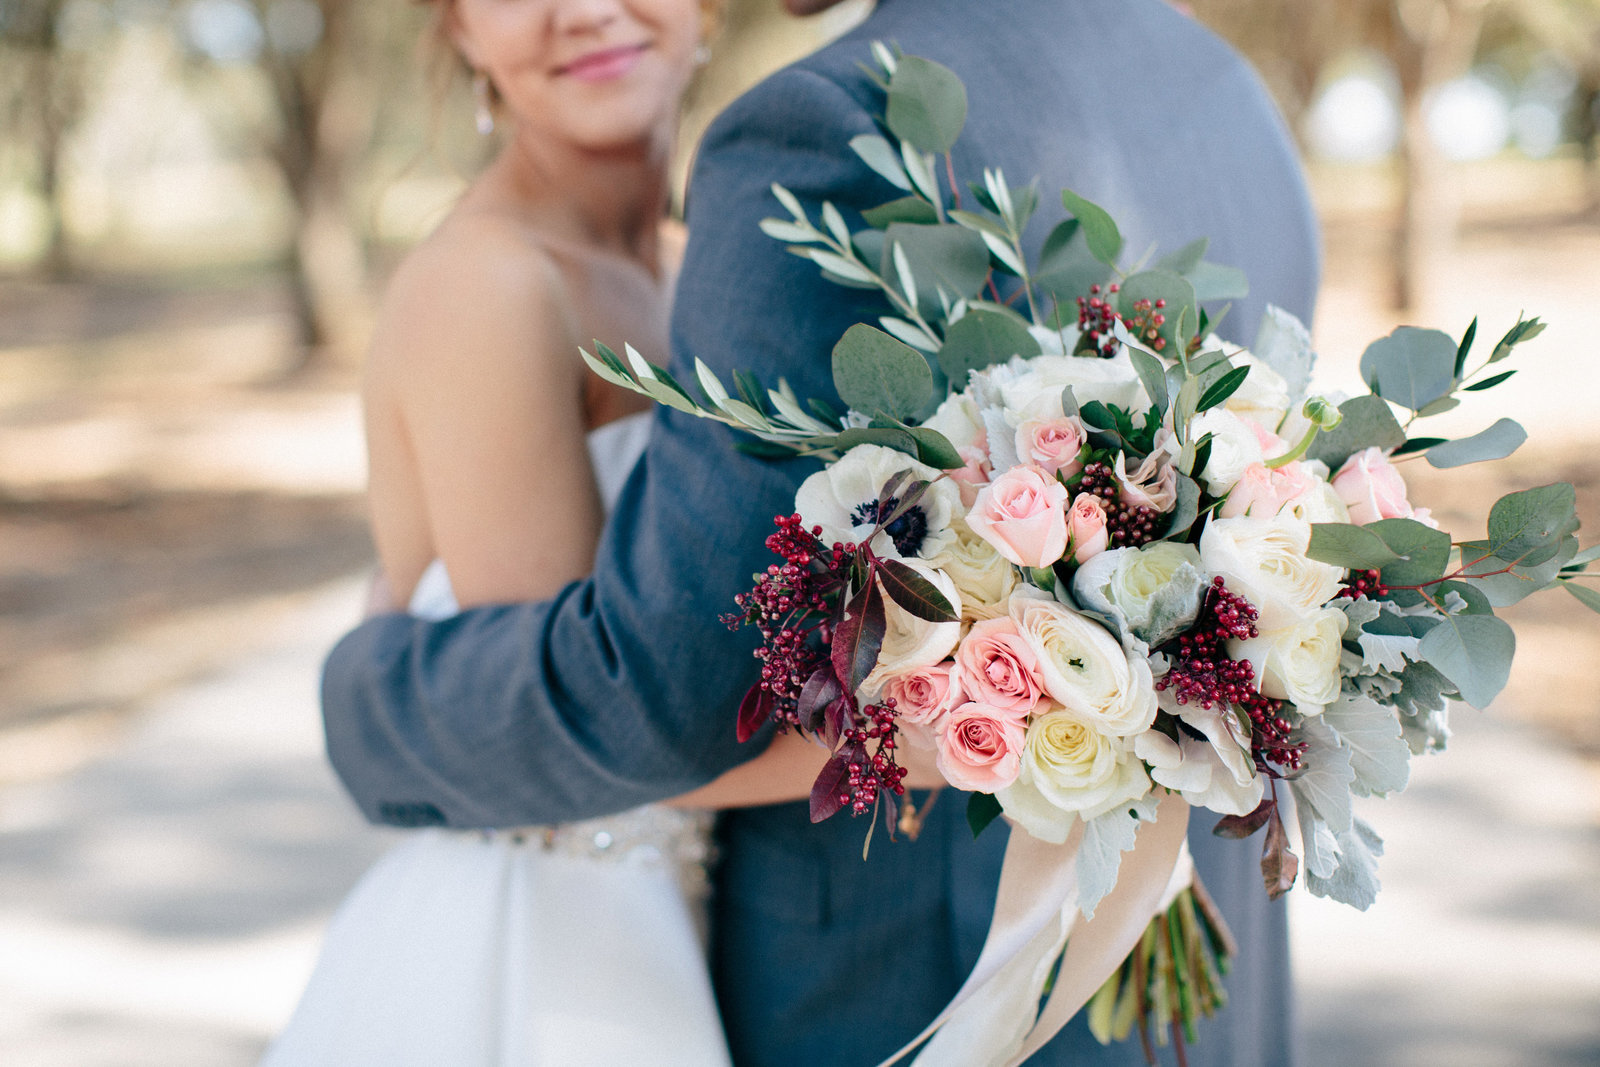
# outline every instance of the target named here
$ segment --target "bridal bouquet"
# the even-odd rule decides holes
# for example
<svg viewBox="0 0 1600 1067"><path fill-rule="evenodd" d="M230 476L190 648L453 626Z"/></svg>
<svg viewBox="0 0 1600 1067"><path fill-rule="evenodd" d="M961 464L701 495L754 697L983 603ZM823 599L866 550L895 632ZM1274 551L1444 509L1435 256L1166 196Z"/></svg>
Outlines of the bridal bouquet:
<svg viewBox="0 0 1600 1067"><path fill-rule="evenodd" d="M968 817L976 833L1003 812L1020 829L1012 848L1053 848L1064 866L1031 953L982 962L923 1055L936 1062L1003 1062L1019 1062L1084 1004L1102 1041L1139 1031L1150 1055L1149 1020L1169 1020L1175 1040L1220 1006L1229 937L1180 851L1186 804L1223 814L1215 832L1242 839L1261 831L1264 889L1276 898L1303 876L1310 891L1365 909L1376 895L1380 837L1352 812L1352 797L1383 796L1405 787L1411 756L1444 748L1451 699L1486 708L1506 682L1516 642L1495 611L1540 590L1563 588L1600 611L1600 593L1578 582L1600 550L1578 551L1574 487L1561 483L1508 494L1490 507L1485 537L1458 541L1411 501L1399 467L1418 460L1442 469L1510 455L1527 435L1508 418L1454 441L1413 433L1414 424L1508 378L1498 365L1543 327L1521 319L1493 346L1407 326L1370 345L1360 364L1369 393L1346 400L1311 392L1314 355L1304 326L1272 308L1248 350L1217 339L1211 306L1246 292L1241 274L1206 261L1203 239L1148 265L1122 268L1123 237L1107 212L1070 191L1062 194L1067 217L1031 263L1020 237L1038 205L1038 187L1014 188L995 170L968 189L975 211L937 175L965 121L965 89L945 68L875 47L888 135L856 137L850 147L906 196L867 212L857 232L826 202L817 221L781 186L773 191L789 215L762 226L841 284L880 291L893 311L847 332L832 353L841 411L738 374L732 391L701 363L698 398L635 352L585 354L597 373L675 407L749 431L759 452L824 459L766 543L779 558L739 600L732 623L760 629L762 674L738 712L741 739L770 721L817 736L834 753L811 793L812 820L884 809L894 828L902 745L931 747L947 781L970 794ZM1030 968L1010 1021L963 1022L960 1004ZM1072 956L1105 908L1123 928L1095 963ZM1037 874L1008 890L1020 901L1044 897Z"/></svg>

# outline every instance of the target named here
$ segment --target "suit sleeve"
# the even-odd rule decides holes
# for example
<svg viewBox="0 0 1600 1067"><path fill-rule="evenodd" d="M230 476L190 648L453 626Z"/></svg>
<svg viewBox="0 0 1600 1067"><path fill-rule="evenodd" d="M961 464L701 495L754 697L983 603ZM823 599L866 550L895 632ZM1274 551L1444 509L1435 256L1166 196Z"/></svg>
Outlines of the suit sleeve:
<svg viewBox="0 0 1600 1067"><path fill-rule="evenodd" d="M619 811L694 788L760 750L734 741L734 710L757 673L752 632L731 632L719 619L771 558L764 545L774 515L791 512L795 488L816 462L756 460L734 450L734 434L720 424L658 408L648 446L599 545L594 575L546 602L477 608L438 623L394 615L368 620L334 647L325 665L322 695L328 754L368 819L405 825L505 826L566 821ZM769 384L785 376L801 396L831 396L830 347L850 323L882 313L872 294L822 281L815 266L759 232L759 219L783 213L769 188L784 183L814 212L830 199L849 217L895 193L848 151L849 138L875 129L865 106L837 83L793 67L741 98L708 132L698 160L689 203L690 239L671 324L674 372L688 382L697 356L728 381L733 368L748 368Z"/></svg>

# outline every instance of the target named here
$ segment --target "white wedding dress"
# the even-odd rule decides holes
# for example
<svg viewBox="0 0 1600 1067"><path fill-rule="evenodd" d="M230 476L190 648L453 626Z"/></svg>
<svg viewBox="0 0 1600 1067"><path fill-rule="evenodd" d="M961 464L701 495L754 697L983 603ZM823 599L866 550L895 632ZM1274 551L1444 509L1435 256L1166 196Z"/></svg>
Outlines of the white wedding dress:
<svg viewBox="0 0 1600 1067"><path fill-rule="evenodd" d="M703 918L709 815L651 805L610 817L556 826L493 831L417 830L379 861L356 886L332 919L317 966L290 1023L266 1054L262 1067L590 1067L645 1064L667 1067L716 1067L730 1063L711 989L704 951ZM643 447L648 419L639 414L602 426L587 437L595 475L608 511ZM409 610L434 619L457 611L445 569L437 561L420 581Z"/></svg>

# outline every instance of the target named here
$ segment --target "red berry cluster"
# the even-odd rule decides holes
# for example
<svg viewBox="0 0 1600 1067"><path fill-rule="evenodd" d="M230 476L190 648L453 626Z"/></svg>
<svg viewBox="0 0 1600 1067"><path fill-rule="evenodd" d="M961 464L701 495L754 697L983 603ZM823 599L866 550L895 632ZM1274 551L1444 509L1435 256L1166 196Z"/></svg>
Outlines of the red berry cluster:
<svg viewBox="0 0 1600 1067"><path fill-rule="evenodd" d="M1306 743L1290 743L1290 724L1281 716L1282 702L1264 696L1256 689L1253 666L1247 661L1233 660L1224 647L1227 640L1256 638L1258 610L1245 599L1229 592L1221 576L1214 578L1195 626L1168 648L1174 660L1167 674L1154 685L1159 692L1174 689L1179 706L1193 702L1206 709L1219 705L1237 707L1249 716L1252 726L1251 748L1257 768L1270 774L1269 765L1293 770L1299 768Z"/></svg>
<svg viewBox="0 0 1600 1067"><path fill-rule="evenodd" d="M905 794L904 780L909 770L898 765L895 758L897 724L892 699L883 703L869 705L861 710L862 723L844 731L845 745L841 750L850 759L847 782L837 798L842 806L848 805L853 816L868 814L881 789L899 797ZM868 753L868 743L875 743L873 751Z"/></svg>
<svg viewBox="0 0 1600 1067"><path fill-rule="evenodd" d="M1110 299L1101 296L1102 287L1097 284L1091 287L1089 296L1077 298L1079 328L1087 342L1087 347L1095 350L1105 359L1114 355L1117 344L1113 331L1115 323L1119 318ZM1113 297L1121 287L1113 282L1104 292Z"/></svg>
<svg viewBox="0 0 1600 1067"><path fill-rule="evenodd" d="M1105 510L1108 536L1111 547L1137 547L1157 540L1161 514L1148 506L1127 504L1120 499L1120 486L1110 465L1096 461L1085 466L1076 487L1078 492L1089 494L1099 498Z"/></svg>
<svg viewBox="0 0 1600 1067"><path fill-rule="evenodd" d="M1343 595L1352 599L1367 598L1376 599L1385 595L1389 590L1381 581L1381 572L1377 570L1356 571L1352 570L1342 587Z"/></svg>
<svg viewBox="0 0 1600 1067"><path fill-rule="evenodd" d="M1137 338L1143 341L1158 353L1165 349L1167 342L1160 332L1166 321L1164 311L1167 305L1165 299L1158 299L1152 303L1149 299L1142 299L1134 303L1133 314L1124 319L1126 327Z"/></svg>

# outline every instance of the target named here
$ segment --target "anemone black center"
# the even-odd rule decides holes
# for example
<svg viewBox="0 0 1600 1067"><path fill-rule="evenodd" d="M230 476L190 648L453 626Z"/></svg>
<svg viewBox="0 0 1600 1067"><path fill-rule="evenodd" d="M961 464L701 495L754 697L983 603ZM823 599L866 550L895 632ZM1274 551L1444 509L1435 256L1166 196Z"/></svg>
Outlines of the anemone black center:
<svg viewBox="0 0 1600 1067"><path fill-rule="evenodd" d="M921 507L914 505L907 508L883 528L902 556L910 557L918 554L927 533L927 518ZM858 507L851 518L857 524L877 524L897 511L900 505L899 497L891 497L885 500L865 502Z"/></svg>

